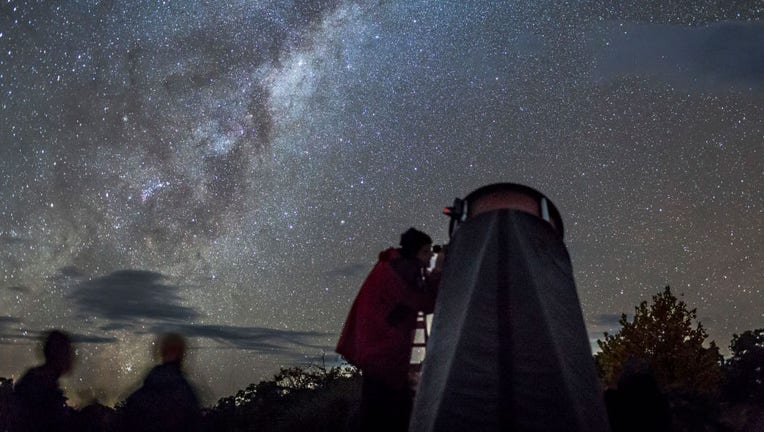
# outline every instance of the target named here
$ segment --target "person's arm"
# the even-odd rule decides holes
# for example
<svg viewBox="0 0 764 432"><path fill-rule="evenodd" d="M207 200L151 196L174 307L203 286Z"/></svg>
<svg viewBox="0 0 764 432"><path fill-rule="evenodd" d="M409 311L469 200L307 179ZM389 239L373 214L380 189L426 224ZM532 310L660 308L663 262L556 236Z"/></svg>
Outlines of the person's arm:
<svg viewBox="0 0 764 432"><path fill-rule="evenodd" d="M432 313L434 309L436 297L439 290L442 277L442 268L445 257L445 249L443 249L438 254L433 268L427 272L425 279L426 291L429 297L421 310L426 314Z"/></svg>
<svg viewBox="0 0 764 432"><path fill-rule="evenodd" d="M414 311L424 311L429 314L434 307L435 299L440 281L440 271L432 272L428 273L423 281L415 280L422 276L411 275L412 280L407 282L399 273L391 269L392 276L389 283L386 288L388 291L389 295L393 297L394 302Z"/></svg>

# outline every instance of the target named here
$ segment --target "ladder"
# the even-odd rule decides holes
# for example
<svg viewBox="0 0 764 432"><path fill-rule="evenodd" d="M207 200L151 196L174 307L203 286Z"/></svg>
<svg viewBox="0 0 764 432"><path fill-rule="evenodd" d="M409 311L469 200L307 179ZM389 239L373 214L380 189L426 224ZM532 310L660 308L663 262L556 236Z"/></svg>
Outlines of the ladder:
<svg viewBox="0 0 764 432"><path fill-rule="evenodd" d="M418 382L426 352L426 345L429 337L427 325L426 315L420 311L417 315L417 319L415 328L415 332L412 344L412 351L409 372L409 380L413 388L415 389Z"/></svg>

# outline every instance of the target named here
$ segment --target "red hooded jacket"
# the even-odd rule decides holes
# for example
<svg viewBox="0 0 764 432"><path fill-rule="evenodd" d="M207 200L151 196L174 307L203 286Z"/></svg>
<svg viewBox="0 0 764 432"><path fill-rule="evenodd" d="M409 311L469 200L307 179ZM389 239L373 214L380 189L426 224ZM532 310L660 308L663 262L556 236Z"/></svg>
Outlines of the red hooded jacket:
<svg viewBox="0 0 764 432"><path fill-rule="evenodd" d="M403 258L397 250L391 248L380 253L379 260L364 282L352 306L345 323L336 349L349 363L357 367L365 374L382 381L393 388L401 388L407 384L410 358L418 311L429 313L433 311L439 277L433 274L422 277L422 266L414 259Z"/></svg>

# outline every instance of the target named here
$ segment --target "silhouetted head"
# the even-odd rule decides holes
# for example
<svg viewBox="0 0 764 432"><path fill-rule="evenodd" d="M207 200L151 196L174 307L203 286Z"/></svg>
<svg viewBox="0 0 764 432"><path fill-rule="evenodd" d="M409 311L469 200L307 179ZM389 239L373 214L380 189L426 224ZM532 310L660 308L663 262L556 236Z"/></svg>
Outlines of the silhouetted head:
<svg viewBox="0 0 764 432"><path fill-rule="evenodd" d="M72 369L74 358L74 353L70 337L64 332L58 330L54 330L46 333L43 346L43 352L45 360L45 365L55 370L58 375L64 375Z"/></svg>
<svg viewBox="0 0 764 432"><path fill-rule="evenodd" d="M167 333L160 336L158 340L159 352L162 363L167 363L174 362L181 363L184 357L186 345L184 337L177 333Z"/></svg>
<svg viewBox="0 0 764 432"><path fill-rule="evenodd" d="M432 240L430 236L423 232L419 231L412 227L410 228L401 235L400 242L401 249L400 250L401 255L406 258L415 258L422 262L424 265L428 265L433 255L431 248L432 248Z"/></svg>

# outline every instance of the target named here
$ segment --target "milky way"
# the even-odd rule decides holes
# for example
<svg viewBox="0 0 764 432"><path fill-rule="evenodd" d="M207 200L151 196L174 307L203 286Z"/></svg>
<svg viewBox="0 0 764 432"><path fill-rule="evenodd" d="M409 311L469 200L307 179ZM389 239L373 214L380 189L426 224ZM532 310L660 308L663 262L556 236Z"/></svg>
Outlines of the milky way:
<svg viewBox="0 0 764 432"><path fill-rule="evenodd" d="M0 8L0 374L17 378L35 360L36 338L41 330L57 327L70 331L78 342L78 369L65 383L72 401L119 401L150 365L150 342L159 331L178 330L191 338L190 374L208 403L277 372L278 367L337 361L332 349L350 303L380 249L396 244L399 233L412 225L429 232L440 243L447 241L447 223L439 209L481 185L501 181L525 183L546 193L562 211L580 297L592 340L617 327L617 317L668 285L693 307L713 338L724 349L733 333L764 326L762 245L764 108L764 6L759 2L694 2L685 6L656 1L616 7L607 2L376 2L310 1L106 2L92 1L54 2L6 1Z"/></svg>

